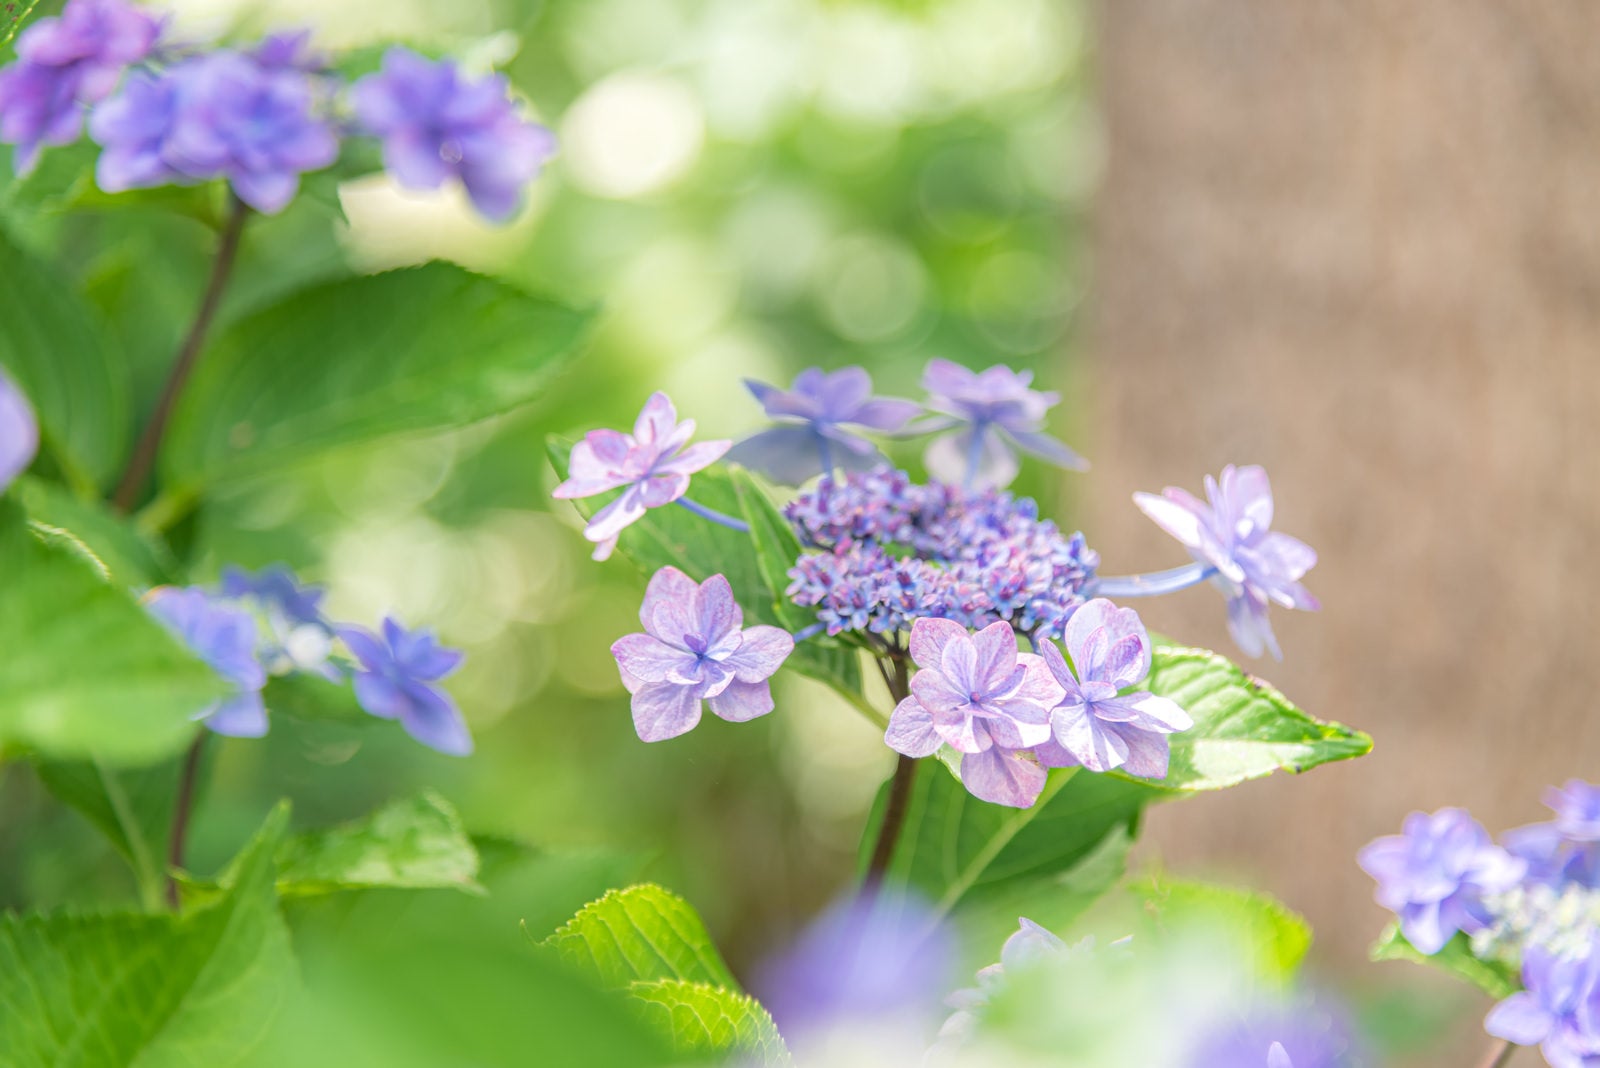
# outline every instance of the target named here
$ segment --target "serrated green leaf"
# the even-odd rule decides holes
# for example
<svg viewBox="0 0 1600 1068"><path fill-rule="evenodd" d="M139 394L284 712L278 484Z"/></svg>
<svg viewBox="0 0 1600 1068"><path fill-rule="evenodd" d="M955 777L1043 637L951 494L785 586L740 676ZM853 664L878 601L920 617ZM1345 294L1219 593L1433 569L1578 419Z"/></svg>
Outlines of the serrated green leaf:
<svg viewBox="0 0 1600 1068"><path fill-rule="evenodd" d="M755 999L731 990L679 979L658 979L631 983L627 991L646 1019L669 1036L675 1049L682 1054L740 1052L746 1056L740 1063L754 1062L771 1068L791 1064L790 1054L769 1014Z"/></svg>
<svg viewBox="0 0 1600 1068"><path fill-rule="evenodd" d="M340 445L401 433L464 426L537 400L561 360L576 350L592 316L450 265L434 264L312 286L237 322L216 339L186 391L164 444L161 467L165 479L177 488L267 470Z"/></svg>
<svg viewBox="0 0 1600 1068"><path fill-rule="evenodd" d="M0 737L0 746L23 745L50 759L97 759L109 765L147 764L180 751L195 732L193 717L226 692L223 680L181 646L129 593L111 584L79 555L36 539L14 505L0 501L0 576L4 576L4 609L0 615Z"/></svg>
<svg viewBox="0 0 1600 1068"><path fill-rule="evenodd" d="M1161 646L1155 649L1149 679L1139 687L1175 701L1195 720L1192 729L1172 735L1170 772L1160 785L1168 790L1197 791L1221 789L1280 770L1298 773L1326 763L1358 757L1372 750L1371 737L1337 723L1320 722L1300 710L1269 684L1251 676L1225 658L1207 650Z"/></svg>
<svg viewBox="0 0 1600 1068"><path fill-rule="evenodd" d="M1508 997L1522 988L1516 968L1504 961L1483 960L1473 955L1469 936L1459 932L1438 953L1431 955L1424 954L1405 939L1397 924L1390 923L1369 952L1373 961L1403 960L1439 969L1471 984L1497 999Z"/></svg>
<svg viewBox="0 0 1600 1068"><path fill-rule="evenodd" d="M16 1068L206 1068L239 1063L266 1034L297 981L287 932L279 915L273 888L272 856L288 817L280 806L240 858L236 888L211 906L178 916L119 913L5 915L0 921L0 1064Z"/></svg>
<svg viewBox="0 0 1600 1068"><path fill-rule="evenodd" d="M1312 930L1304 918L1270 895L1252 890L1198 882L1160 878L1137 884L1130 891L1143 906L1142 914L1163 930L1183 930L1209 927L1219 929L1250 950L1255 975L1286 982L1298 968L1313 942Z"/></svg>
<svg viewBox="0 0 1600 1068"><path fill-rule="evenodd" d="M127 448L132 418L129 373L125 360L98 324L96 316L52 266L27 253L0 229L0 365L16 380L37 413L43 444L77 489L86 493L104 485L116 473Z"/></svg>
<svg viewBox="0 0 1600 1068"><path fill-rule="evenodd" d="M291 897L370 889L457 889L482 892L476 880L480 860L453 807L440 796L430 791L417 798L392 802L363 819L328 829L294 835L277 852L279 895Z"/></svg>
<svg viewBox="0 0 1600 1068"><path fill-rule="evenodd" d="M642 884L611 892L581 909L569 922L541 943L569 964L595 977L606 988L621 989L636 981L668 979L707 983L737 991L739 986L722 959L697 913L685 900L655 884Z"/></svg>
<svg viewBox="0 0 1600 1068"><path fill-rule="evenodd" d="M33 520L72 532L104 565L114 583L125 588L150 587L170 580L176 567L166 547L148 538L127 519L113 513L98 501L87 501L73 495L60 485L25 476L13 485L13 490Z"/></svg>

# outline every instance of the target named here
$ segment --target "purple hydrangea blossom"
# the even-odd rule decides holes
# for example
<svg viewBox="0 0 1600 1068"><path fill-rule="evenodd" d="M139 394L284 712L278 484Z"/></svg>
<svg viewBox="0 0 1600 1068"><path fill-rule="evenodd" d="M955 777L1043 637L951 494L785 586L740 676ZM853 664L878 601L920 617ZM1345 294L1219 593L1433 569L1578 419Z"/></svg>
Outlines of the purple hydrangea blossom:
<svg viewBox="0 0 1600 1068"><path fill-rule="evenodd" d="M391 617L383 620L381 637L361 627L343 626L336 631L361 666L354 676L354 691L362 708L376 717L399 720L406 732L419 742L447 755L464 756L472 752L473 742L457 705L449 695L433 684L456 670L464 660L462 652L439 646L431 631L421 629L409 631Z"/></svg>
<svg viewBox="0 0 1600 1068"><path fill-rule="evenodd" d="M911 679L911 694L894 709L884 738L891 748L907 756L925 757L947 744L963 754L959 774L970 792L984 801L1021 808L1031 807L1046 782L1046 772L1029 752L1050 738L1049 711L1063 696L1040 656L1018 652L1016 636L1009 622L997 622L972 635L962 625L946 619L917 619L910 632L909 653L920 670Z"/></svg>
<svg viewBox="0 0 1600 1068"><path fill-rule="evenodd" d="M1169 735L1192 727L1191 717L1170 699L1145 692L1120 693L1148 677L1153 656L1148 635L1136 612L1099 597L1080 607L1066 625L1065 642L1077 670L1076 675L1054 643L1042 644L1043 660L1066 696L1050 713L1051 738L1035 749L1039 762L1046 767L1082 766L1101 773L1119 768L1132 775L1158 779L1166 778L1169 759Z"/></svg>
<svg viewBox="0 0 1600 1068"><path fill-rule="evenodd" d="M1430 815L1416 811L1406 818L1401 835L1378 838L1364 847L1358 856L1359 865L1378 882L1376 901L1397 914L1403 935L1417 950L1429 955L1439 952L1459 930L1471 933L1485 928L1493 920L1484 897L1513 888L1523 876L1526 865L1493 843L1485 829L1461 808L1446 808Z"/></svg>
<svg viewBox="0 0 1600 1068"><path fill-rule="evenodd" d="M270 674L310 673L337 682L344 676L331 659L335 629L320 608L326 592L321 586L302 585L291 570L281 565L272 565L254 573L232 566L223 569L220 590L224 597L247 602L256 606L266 627L266 634L258 650L258 657Z"/></svg>
<svg viewBox="0 0 1600 1068"><path fill-rule="evenodd" d="M1530 945L1523 956L1522 981L1525 989L1506 998L1492 1009L1485 1020L1485 1030L1492 1035L1519 1045L1538 1045L1551 1068L1591 1068L1600 1063L1600 934L1596 934L1582 956L1570 957L1554 954L1539 946Z"/></svg>
<svg viewBox="0 0 1600 1068"><path fill-rule="evenodd" d="M310 76L293 68L267 65L242 53L220 50L186 60L155 76L135 76L121 95L98 106L90 122L91 136L104 147L96 171L99 186L109 192L226 177L240 200L261 212L277 213L298 193L301 174L330 166L338 156L338 140L328 122L318 115L318 92Z"/></svg>
<svg viewBox="0 0 1600 1068"><path fill-rule="evenodd" d="M268 720L261 694L267 674L256 658L257 627L248 613L214 598L203 589L164 587L152 591L145 602L149 612L171 630L189 649L235 688L233 693L200 712L197 717L214 733L236 737L261 737L268 732Z"/></svg>
<svg viewBox="0 0 1600 1068"><path fill-rule="evenodd" d="M921 408L909 400L873 397L871 376L861 367L848 367L828 374L815 367L801 372L788 391L747 378L745 384L771 418L783 425L761 432L733 446L727 459L762 473L780 483L797 486L826 469L869 470L885 462L883 456L871 442L845 428L855 426L886 433L898 432Z"/></svg>
<svg viewBox="0 0 1600 1068"><path fill-rule="evenodd" d="M940 1028L938 1037L941 1044L958 1043L968 1039L977 1026L979 1016L1004 984L1007 973L1029 968L1056 955L1070 951L1068 945L1054 933L1023 916L1019 921L1019 929L1008 937L1002 947L999 962L979 969L976 974L977 986L957 989L945 998L945 1005L955 1010ZM1072 950L1085 950L1092 942L1086 939Z"/></svg>
<svg viewBox="0 0 1600 1068"><path fill-rule="evenodd" d="M1282 1043L1274 1041L1269 1048L1266 1063L1267 1068L1294 1068L1292 1059Z"/></svg>
<svg viewBox="0 0 1600 1068"><path fill-rule="evenodd" d="M997 366L976 373L949 361L935 359L927 365L922 384L930 395L926 406L939 415L916 428L923 431L952 430L929 444L924 460L931 475L942 482L962 484L968 488L1003 487L1011 482L1019 471L1015 448L1073 470L1087 470L1088 462L1063 443L1043 433L1045 413L1060 401L1059 393L1030 390L1033 373Z"/></svg>
<svg viewBox="0 0 1600 1068"><path fill-rule="evenodd" d="M82 106L107 98L128 66L149 56L161 31L161 22L121 0L69 0L60 17L39 19L17 39L18 61L0 71L0 141L17 146L14 163L18 173L26 174L35 166L41 146L69 144L78 137L83 124Z"/></svg>
<svg viewBox="0 0 1600 1068"><path fill-rule="evenodd" d="M727 439L687 445L696 425L692 418L679 423L671 400L663 393L653 393L637 418L632 435L609 429L591 431L571 449L568 478L551 493L558 499L585 498L623 487L624 493L594 514L585 528L585 538L597 544L592 558L605 561L612 553L622 530L643 516L649 508L662 506L682 498L688 490L691 475L719 459L732 444Z"/></svg>
<svg viewBox="0 0 1600 1068"><path fill-rule="evenodd" d="M250 50L249 55L265 70L296 70L313 73L327 70L328 58L313 48L311 31L305 29L269 35Z"/></svg>
<svg viewBox="0 0 1600 1068"><path fill-rule="evenodd" d="M1160 496L1136 492L1134 502L1154 521L1187 548L1196 561L1216 570L1211 579L1227 597L1229 628L1236 643L1247 655L1258 656L1265 650L1281 661L1281 653L1268 617L1269 604L1305 610L1318 610L1319 602L1298 580L1316 564L1316 553L1304 543L1288 535L1270 530L1273 514L1273 500L1268 476L1260 466L1225 467L1219 480L1205 477L1206 503L1178 487L1167 487Z"/></svg>
<svg viewBox="0 0 1600 1068"><path fill-rule="evenodd" d="M644 742L660 741L686 733L699 723L704 701L715 715L731 722L744 722L772 711L774 704L769 680L794 649L792 635L774 626L742 627L743 616L725 576L718 574L699 585L678 569L665 566L652 577L639 613L645 632L627 635L611 645L624 683L632 696L631 706L636 732Z"/></svg>
<svg viewBox="0 0 1600 1068"><path fill-rule="evenodd" d="M37 451L39 442L39 430L37 421L25 395L4 371L0 368L0 494L31 464Z"/></svg>
<svg viewBox="0 0 1600 1068"><path fill-rule="evenodd" d="M396 47L385 53L381 72L359 79L351 93L356 114L366 130L382 139L385 166L401 186L413 189L438 189L452 178L460 181L477 210L492 220L505 221L517 212L524 188L556 150L552 131L520 117L504 77L466 79L453 62L429 60L408 49Z"/></svg>
<svg viewBox="0 0 1600 1068"><path fill-rule="evenodd" d="M1572 778L1561 788L1548 788L1543 800L1557 815L1553 821L1528 825L1508 832L1504 836L1505 846L1511 854L1527 862L1529 880L1553 886L1574 883L1591 888L1600 888L1600 787Z"/></svg>

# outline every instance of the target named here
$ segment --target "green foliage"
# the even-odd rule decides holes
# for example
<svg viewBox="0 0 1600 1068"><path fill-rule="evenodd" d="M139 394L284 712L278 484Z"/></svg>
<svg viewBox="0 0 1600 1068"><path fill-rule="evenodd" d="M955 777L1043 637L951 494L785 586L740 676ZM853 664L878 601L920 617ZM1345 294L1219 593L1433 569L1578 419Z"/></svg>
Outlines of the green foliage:
<svg viewBox="0 0 1600 1068"><path fill-rule="evenodd" d="M284 896L302 896L380 888L427 889L457 889L482 892L476 881L480 860L454 809L441 797L430 791L414 799L392 802L363 819L336 827L293 836L284 843L277 856L279 893Z"/></svg>
<svg viewBox="0 0 1600 1068"><path fill-rule="evenodd" d="M25 476L14 485L13 490L33 520L49 526L71 531L104 565L114 584L126 588L155 586L173 579L177 566L166 546L144 535L131 523L96 501L87 501L72 494L59 484Z"/></svg>
<svg viewBox="0 0 1600 1068"><path fill-rule="evenodd" d="M1141 914L1163 931L1177 931L1214 929L1225 933L1251 956L1252 973L1268 980L1287 981L1294 975L1312 945L1313 933L1305 919L1271 896L1250 890L1197 882L1159 878L1139 883L1129 889L1142 906Z"/></svg>
<svg viewBox="0 0 1600 1068"><path fill-rule="evenodd" d="M739 986L717 951L696 911L683 899L656 885L643 884L612 892L586 906L543 943L569 964L590 972L604 987L621 988L636 980L673 979L735 989Z"/></svg>
<svg viewBox="0 0 1600 1068"><path fill-rule="evenodd" d="M0 573L6 576L6 608L0 615L0 715L0 745L23 744L52 759L96 758L111 765L149 763L180 750L194 732L193 716L224 693L223 681L193 657L123 589L111 584L80 553L37 539L14 506L0 502Z"/></svg>
<svg viewBox="0 0 1600 1068"><path fill-rule="evenodd" d="M162 450L163 477L182 490L205 482L269 470L335 446L409 432L468 425L527 404L539 397L560 362L575 351L587 328L590 315L535 297L498 282L442 263L311 286L241 320L217 338L184 395Z"/></svg>
<svg viewBox="0 0 1600 1068"><path fill-rule="evenodd" d="M1517 969L1504 961L1480 959L1473 955L1469 936L1459 932L1438 953L1431 955L1424 954L1405 939L1397 924L1389 924L1372 948L1370 954L1373 961L1402 960L1434 967L1465 981L1497 999L1502 999L1522 988Z"/></svg>
<svg viewBox="0 0 1600 1068"><path fill-rule="evenodd" d="M678 979L662 979L632 983L628 991L646 1019L669 1035L675 1049L685 1054L716 1053L737 1049L761 1065L776 1066L790 1063L789 1052L769 1014L755 999L732 990Z"/></svg>
<svg viewBox="0 0 1600 1068"><path fill-rule="evenodd" d="M41 262L18 245L0 227L0 365L14 377L37 411L44 446L75 489L88 495L107 482L120 466L130 432L132 414L129 375L124 359L98 325L95 315L51 265Z"/></svg>
<svg viewBox="0 0 1600 1068"><path fill-rule="evenodd" d="M0 1047L0 1062L13 1068L119 1068L136 1062L143 1068L194 1068L237 1064L266 1033L295 983L294 962L273 891L272 856L287 819L287 807L279 806L238 862L239 875L232 891L209 906L179 915L56 913L0 916Z"/></svg>
<svg viewBox="0 0 1600 1068"><path fill-rule="evenodd" d="M177 774L173 761L118 771L97 760L59 761L36 759L33 766L41 782L56 799L83 815L130 865L147 908L158 904L162 877L161 864L166 852Z"/></svg>

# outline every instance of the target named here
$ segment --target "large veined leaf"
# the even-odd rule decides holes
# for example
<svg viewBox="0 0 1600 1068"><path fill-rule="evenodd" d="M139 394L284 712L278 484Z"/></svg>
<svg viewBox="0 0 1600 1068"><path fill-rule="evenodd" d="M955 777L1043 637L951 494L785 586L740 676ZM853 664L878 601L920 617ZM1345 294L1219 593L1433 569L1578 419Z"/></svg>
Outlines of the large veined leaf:
<svg viewBox="0 0 1600 1068"><path fill-rule="evenodd" d="M126 450L132 420L129 373L122 356L99 327L95 316L54 268L24 251L0 229L0 365L16 380L38 414L44 445L78 490L90 491L105 484L118 469Z"/></svg>
<svg viewBox="0 0 1600 1068"><path fill-rule="evenodd" d="M165 546L145 536L126 518L115 514L99 502L82 500L58 484L25 476L12 487L33 521L52 527L69 530L104 564L114 584L126 588L145 588L169 581L177 568Z"/></svg>
<svg viewBox="0 0 1600 1068"><path fill-rule="evenodd" d="M696 911L685 900L655 884L642 884L622 890L614 890L580 910L573 919L543 942L565 961L592 974L605 987L621 988L634 981L665 979L702 982L737 990L739 986L723 961Z"/></svg>
<svg viewBox="0 0 1600 1068"><path fill-rule="evenodd" d="M645 1019L665 1032L677 1050L683 1054L710 1053L738 1050L746 1057L741 1063L755 1062L769 1067L790 1064L790 1053L769 1014L754 998L728 989L676 979L637 981L629 986L629 994L642 1009Z"/></svg>
<svg viewBox="0 0 1600 1068"><path fill-rule="evenodd" d="M298 896L380 888L481 890L476 881L480 859L452 805L430 791L417 798L393 802L362 819L335 827L301 834L289 838L278 852L278 889L282 896Z"/></svg>
<svg viewBox="0 0 1600 1068"><path fill-rule="evenodd" d="M166 852L178 773L173 759L147 767L117 770L95 760L55 761L35 758L34 765L37 776L53 796L85 817L130 865L147 908L159 907L163 862Z"/></svg>
<svg viewBox="0 0 1600 1068"><path fill-rule="evenodd" d="M1140 883L1130 888L1144 919L1163 929L1177 931L1212 929L1235 942L1250 955L1253 975L1287 982L1303 960L1312 943L1312 930L1304 918L1271 896L1256 891L1206 883L1161 878Z"/></svg>
<svg viewBox="0 0 1600 1068"><path fill-rule="evenodd" d="M1383 932L1370 951L1373 961L1403 960L1439 969L1477 987L1496 999L1502 999L1522 988L1515 966L1503 961L1481 959L1473 955L1469 936L1459 932L1437 954L1427 955L1409 943L1399 929L1398 924L1391 924Z"/></svg>
<svg viewBox="0 0 1600 1068"><path fill-rule="evenodd" d="M164 444L161 469L170 484L189 487L217 478L262 471L334 446L402 432L449 428L473 423L531 402L540 395L560 361L578 348L591 315L529 295L504 284L443 263L312 286L237 322L212 343L184 397Z"/></svg>
<svg viewBox="0 0 1600 1068"><path fill-rule="evenodd" d="M112 914L33 914L0 916L0 1063L12 1068L202 1068L237 1064L265 1036L296 983L294 961L273 890L272 857L288 815L281 806L238 862L239 876L232 891L207 907L180 915Z"/></svg>
<svg viewBox="0 0 1600 1068"><path fill-rule="evenodd" d="M224 693L224 683L214 672L192 656L124 590L108 582L93 560L65 542L38 538L14 506L0 502L0 571L4 584L4 609L0 615L0 746L21 745L54 759L96 758L110 765L149 763L180 751L194 733L193 717Z"/></svg>

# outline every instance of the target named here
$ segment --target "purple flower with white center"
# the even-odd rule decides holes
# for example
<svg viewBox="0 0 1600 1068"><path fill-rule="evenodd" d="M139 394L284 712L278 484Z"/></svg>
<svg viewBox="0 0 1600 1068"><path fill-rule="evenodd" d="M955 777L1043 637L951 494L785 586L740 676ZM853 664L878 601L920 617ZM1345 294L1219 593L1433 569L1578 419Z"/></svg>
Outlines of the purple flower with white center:
<svg viewBox="0 0 1600 1068"><path fill-rule="evenodd" d="M32 409L20 388L0 368L0 494L31 464L37 451L39 442L39 428Z"/></svg>
<svg viewBox="0 0 1600 1068"><path fill-rule="evenodd" d="M1045 414L1060 400L1059 393L1030 390L1033 373L997 366L976 373L949 361L935 359L927 365L922 384L930 395L926 406L939 416L916 427L920 431L953 430L929 444L924 460L929 471L938 480L971 488L1004 487L1016 477L1019 467L1014 447L1070 470L1087 470L1088 462L1063 443L1043 433Z"/></svg>
<svg viewBox="0 0 1600 1068"><path fill-rule="evenodd" d="M1172 700L1146 692L1120 693L1148 677L1153 656L1148 635L1137 613L1099 597L1078 608L1066 625L1065 641L1077 671L1076 676L1055 644L1046 641L1041 647L1045 664L1066 695L1050 714L1051 738L1035 750L1040 763L1047 767L1082 766L1098 773L1120 768L1131 775L1163 780L1169 767L1169 735L1192 727L1192 718Z"/></svg>
<svg viewBox="0 0 1600 1068"><path fill-rule="evenodd" d="M865 471L884 463L884 457L871 442L845 428L854 426L890 434L901 429L922 408L909 400L873 397L871 376L861 367L849 367L828 374L815 367L801 372L788 391L747 378L745 384L771 418L783 425L761 432L734 445L727 458L786 485L799 485L813 476L837 468Z"/></svg>
<svg viewBox="0 0 1600 1068"><path fill-rule="evenodd" d="M302 585L291 570L282 565L272 565L254 573L232 566L224 568L220 588L223 597L251 602L258 606L268 632L259 649L259 657L270 674L280 675L298 672L314 674L334 682L343 681L341 670L330 659L333 648L334 627L322 612L320 605L326 593L321 586Z"/></svg>
<svg viewBox="0 0 1600 1068"><path fill-rule="evenodd" d="M1553 886L1575 883L1592 888L1600 888L1600 787L1572 778L1561 788L1550 788L1545 793L1543 802L1557 814L1555 820L1514 829L1503 835L1504 845L1511 854L1527 862L1529 880Z"/></svg>
<svg viewBox="0 0 1600 1068"><path fill-rule="evenodd" d="M385 166L401 186L411 189L437 189L453 178L460 181L478 211L493 221L506 221L518 211L524 190L556 150L553 132L521 117L502 76L466 79L453 62L429 60L408 49L396 47L385 53L381 72L360 79L351 90L357 116L366 130L382 139Z"/></svg>
<svg viewBox="0 0 1600 1068"><path fill-rule="evenodd" d="M1208 576L1227 598L1230 634L1246 655L1259 656L1264 649L1281 661L1282 656L1268 617L1269 604L1304 610L1318 610L1319 602L1298 580L1316 564L1316 552L1295 537L1270 530L1273 514L1273 500L1268 476L1260 466L1225 467L1219 480L1205 477L1206 503L1178 487L1167 487L1160 496L1136 492L1134 502L1155 522L1187 548L1197 563L1215 571Z"/></svg>
<svg viewBox="0 0 1600 1068"><path fill-rule="evenodd" d="M1375 895L1377 902L1397 914L1404 937L1419 951L1431 955L1439 952L1458 931L1475 932L1488 926L1493 919L1484 901L1486 896L1511 889L1523 877L1526 865L1493 843L1485 829L1461 808L1446 808L1432 814L1413 812L1404 822L1402 835L1377 838L1358 854L1358 864L1379 883Z"/></svg>
<svg viewBox="0 0 1600 1068"><path fill-rule="evenodd" d="M256 657L257 632L254 620L244 611L215 599L202 589L165 587L152 591L146 599L146 608L197 656L234 687L234 693L201 711L196 717L215 733L237 737L261 737L268 732L268 720L261 693L268 676Z"/></svg>
<svg viewBox="0 0 1600 1068"><path fill-rule="evenodd" d="M922 618L911 627L909 653L920 669L911 680L911 693L893 711L884 739L893 750L912 757L930 756L946 743L962 753L960 778L973 795L990 802L1021 808L1031 807L1046 782L1046 772L1027 751L1049 739L1049 711L1063 695L1038 655L1019 653L1012 625L999 621L972 635L960 624L944 619Z"/></svg>
<svg viewBox="0 0 1600 1068"><path fill-rule="evenodd" d="M725 576L718 574L699 585L678 569L665 566L652 577L639 612L645 632L627 635L611 645L624 683L632 695L631 706L635 729L643 742L660 741L686 733L699 723L704 701L718 717L731 722L746 722L772 711L774 704L769 681L793 650L795 641L787 631L771 626L742 627L743 616Z"/></svg>
<svg viewBox="0 0 1600 1068"><path fill-rule="evenodd" d="M557 499L584 498L625 487L621 495L594 514L585 527L584 536L597 545L592 558L603 561L612 554L622 530L643 516L649 508L663 506L685 497L692 475L719 459L729 449L731 441L720 440L687 445L696 425L692 418L679 423L672 401L662 392L653 393L637 418L632 435L609 429L591 431L571 449L568 478L551 493Z"/></svg>
<svg viewBox="0 0 1600 1068"><path fill-rule="evenodd" d="M447 755L464 756L472 752L473 742L457 705L441 688L431 685L456 670L465 658L460 651L439 646L431 631L420 629L409 631L391 617L383 620L381 636L359 627L339 627L337 633L361 666L354 676L354 691L362 708L376 717L399 720L406 732L421 743Z"/></svg>
<svg viewBox="0 0 1600 1068"><path fill-rule="evenodd" d="M241 53L223 50L202 55L174 66L157 77L133 78L124 94L98 107L90 123L91 136L106 149L97 166L97 183L108 192L225 177L241 201L269 215L283 209L298 192L301 174L330 166L338 156L338 140L329 124L317 115L318 96L311 78L299 70L267 66Z"/></svg>
<svg viewBox="0 0 1600 1068"><path fill-rule="evenodd" d="M1531 945L1525 951L1522 967L1523 991L1513 994L1495 1006L1484 1021L1487 1033L1519 1045L1538 1045L1551 1068L1593 1068L1600 1063L1600 934L1595 934L1584 954L1574 958L1551 953L1541 946Z"/></svg>
<svg viewBox="0 0 1600 1068"><path fill-rule="evenodd" d="M39 19L17 39L18 62L0 70L0 142L16 145L15 168L20 175L32 170L42 146L67 144L77 139L82 128L82 106L105 99L112 91L126 68L150 54L160 33L162 22L120 0L69 0L60 17Z"/></svg>
<svg viewBox="0 0 1600 1068"><path fill-rule="evenodd" d="M320 608L326 592L322 586L303 585L289 568L281 564L269 566L253 572L234 566L223 568L220 587L223 595L230 598L253 598L280 613L291 623L329 626Z"/></svg>

